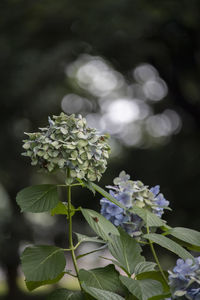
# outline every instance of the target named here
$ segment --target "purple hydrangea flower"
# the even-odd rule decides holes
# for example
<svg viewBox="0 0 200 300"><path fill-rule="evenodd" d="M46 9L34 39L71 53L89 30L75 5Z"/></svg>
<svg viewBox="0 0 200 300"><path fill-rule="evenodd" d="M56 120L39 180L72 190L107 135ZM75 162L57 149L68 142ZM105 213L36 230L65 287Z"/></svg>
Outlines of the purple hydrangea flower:
<svg viewBox="0 0 200 300"><path fill-rule="evenodd" d="M159 185L155 185L157 186L151 188L150 190L155 196L159 194L160 190L160 186Z"/></svg>
<svg viewBox="0 0 200 300"><path fill-rule="evenodd" d="M142 227L144 224L143 220L137 215L132 213L129 209L135 206L145 208L156 214L157 216L161 217L164 211L164 207L169 205L169 203L160 192L160 188L158 185L150 189L146 186L140 181L134 181L130 180L130 176L123 171L122 171L117 178L114 179L114 186L110 185L106 187L109 188L109 193L118 201L124 205L128 209L124 210L108 200L109 199L104 198L100 200L101 208L101 214L116 226L121 226L129 234L136 237L140 236L142 232Z"/></svg>
<svg viewBox="0 0 200 300"><path fill-rule="evenodd" d="M186 259L185 261L181 259L178 259L176 265L173 270L173 272L169 272L169 283L171 290L173 299L183 299L182 297L184 297L184 299L194 300L200 300L200 257L196 257L198 258L194 258L194 262L192 259Z"/></svg>
<svg viewBox="0 0 200 300"><path fill-rule="evenodd" d="M104 198L100 200L101 208L101 214L115 225L118 226L123 222L125 216L123 214L123 209L111 202L105 198ZM111 196L115 197L115 193L114 192L110 190L109 192L111 195Z"/></svg>
<svg viewBox="0 0 200 300"><path fill-rule="evenodd" d="M141 218L134 214L126 212L121 208L108 200L106 198L102 198L100 201L101 207L101 213L102 215L116 226L121 226L125 231L131 235L137 234L137 232L141 229L141 225L143 222ZM130 208L131 204L131 197L129 194L120 192L119 193L115 193L111 190L108 192L121 203L128 208Z"/></svg>
<svg viewBox="0 0 200 300"><path fill-rule="evenodd" d="M191 288L190 291L189 289L187 293L188 299L195 300L200 300L200 287L196 287L198 288Z"/></svg>
<svg viewBox="0 0 200 300"><path fill-rule="evenodd" d="M161 217L163 215L164 211L164 207L167 207L169 205L169 201L167 201L164 197L162 193L160 193L160 187L161 186L157 185L156 186L151 188L150 190L154 195L155 197L154 201L157 206L154 208L153 212L159 217Z"/></svg>

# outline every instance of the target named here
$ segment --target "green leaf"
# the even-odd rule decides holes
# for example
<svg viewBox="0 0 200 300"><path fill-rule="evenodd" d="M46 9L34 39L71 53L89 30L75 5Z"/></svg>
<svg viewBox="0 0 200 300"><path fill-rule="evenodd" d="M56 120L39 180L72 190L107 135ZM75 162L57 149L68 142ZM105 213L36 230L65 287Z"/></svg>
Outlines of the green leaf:
<svg viewBox="0 0 200 300"><path fill-rule="evenodd" d="M147 234L143 235L143 237L150 240L176 254L184 260L188 258L193 259L193 256L181 246L175 242L168 238L162 235L153 233L149 233L151 234Z"/></svg>
<svg viewBox="0 0 200 300"><path fill-rule="evenodd" d="M101 237L104 241L108 241L111 237L109 236L112 234L119 235L117 228L109 221L104 217L100 214L95 211L88 209L81 209L81 211L84 217L93 230L95 231L97 235Z"/></svg>
<svg viewBox="0 0 200 300"><path fill-rule="evenodd" d="M137 280L150 279L156 280L160 282L162 285L164 294L165 293L169 293L170 291L169 285L167 284L162 275L160 271L150 271L148 272L144 272L140 274L137 275ZM168 277L168 272L164 271L164 273L166 277L167 279Z"/></svg>
<svg viewBox="0 0 200 300"><path fill-rule="evenodd" d="M49 246L45 245L43 246L39 246L27 247L24 251L21 257L22 265L22 269L25 275L27 281L41 281L52 280L58 277L63 271L65 267L66 263L65 257L62 249L54 246Z"/></svg>
<svg viewBox="0 0 200 300"><path fill-rule="evenodd" d="M122 204L118 201L116 199L103 189L94 183L92 181L91 183L94 189L104 197L113 203L122 208L126 210L127 208Z"/></svg>
<svg viewBox="0 0 200 300"><path fill-rule="evenodd" d="M78 291L70 291L66 289L62 288L63 289L58 289L54 291L48 296L47 300L86 300L86 299L83 293Z"/></svg>
<svg viewBox="0 0 200 300"><path fill-rule="evenodd" d="M110 240L108 244L108 247L110 251L113 256L119 263L120 267L122 267L126 272L126 273L130 275L134 273L135 268L138 263L144 261L144 257L140 254L142 250L140 246L135 239L130 236L123 230L119 228L119 230L120 236L112 235Z"/></svg>
<svg viewBox="0 0 200 300"><path fill-rule="evenodd" d="M115 265L122 269L126 274L127 272L127 271L121 264L121 263L116 260L109 258L101 256L98 256L101 258L108 261L113 263Z"/></svg>
<svg viewBox="0 0 200 300"><path fill-rule="evenodd" d="M165 223L157 216L153 213L144 208L136 207L138 206L134 206L129 210L135 214L137 214L145 223L148 227L160 227L165 226Z"/></svg>
<svg viewBox="0 0 200 300"><path fill-rule="evenodd" d="M126 296L125 300L137 300L139 299L134 296L135 295L128 294L130 295Z"/></svg>
<svg viewBox="0 0 200 300"><path fill-rule="evenodd" d="M117 294L109 291L103 290L96 288L87 286L85 283L82 283L82 287L84 290L85 291L96 299L99 300L123 300L126 299Z"/></svg>
<svg viewBox="0 0 200 300"><path fill-rule="evenodd" d="M145 262L141 262L137 264L134 271L135 275L145 272L151 271L155 271L154 270L157 265L157 264L153 262L143 261Z"/></svg>
<svg viewBox="0 0 200 300"><path fill-rule="evenodd" d="M82 180L78 178L76 179L83 185L81 186L88 188L95 196L95 190L93 186L92 187L92 182L88 180L83 180L82 178Z"/></svg>
<svg viewBox="0 0 200 300"><path fill-rule="evenodd" d="M57 283L65 274L63 271L62 273L58 275L55 279L43 281L25 281L27 288L29 291L33 291L35 289L44 285L53 284Z"/></svg>
<svg viewBox="0 0 200 300"><path fill-rule="evenodd" d="M200 252L200 247L198 246L192 245L186 242L184 242L184 241L174 237L173 235L171 238L171 239L180 245L186 248L191 251Z"/></svg>
<svg viewBox="0 0 200 300"><path fill-rule="evenodd" d="M76 258L77 260L83 257L88 255L102 250L106 248L107 246L108 245L104 245L100 247L89 252L84 253L77 256Z"/></svg>
<svg viewBox="0 0 200 300"><path fill-rule="evenodd" d="M124 270L125 273L126 271L119 262L113 259L104 257L102 256L98 256L101 258L107 260L111 262L115 265L118 266L123 270Z"/></svg>
<svg viewBox="0 0 200 300"><path fill-rule="evenodd" d="M91 237L78 233L75 232L76 236L77 236L78 242L90 242L97 243L101 243L105 244L105 241L101 240L97 237Z"/></svg>
<svg viewBox="0 0 200 300"><path fill-rule="evenodd" d="M116 293L123 294L124 292L124 288L119 279L119 273L114 269L116 268L112 265L108 265L108 266L102 268L98 268L90 270L85 270L81 269L79 273L80 279L82 281L88 286L98 288L98 289L110 291Z"/></svg>
<svg viewBox="0 0 200 300"><path fill-rule="evenodd" d="M66 203L59 201L56 207L51 210L51 215L53 216L57 214L58 215L67 215L68 218L68 212L67 203ZM73 205L71 205L71 215L72 217L75 213L75 209Z"/></svg>
<svg viewBox="0 0 200 300"><path fill-rule="evenodd" d="M200 247L200 232L199 232L195 230L190 229L182 227L175 227L168 231L167 234L169 234L183 241L195 246Z"/></svg>
<svg viewBox="0 0 200 300"><path fill-rule="evenodd" d="M27 212L33 212L35 213L48 211L52 209L57 205L59 200L58 198L57 185L45 184L43 185L37 185L25 188L18 193L16 199L17 202L20 207L22 212L24 211Z"/></svg>
<svg viewBox="0 0 200 300"><path fill-rule="evenodd" d="M57 214L66 215L68 215L68 211L67 207L63 202L59 201L56 207L54 207L51 211L51 215L53 216Z"/></svg>
<svg viewBox="0 0 200 300"><path fill-rule="evenodd" d="M151 300L158 300L162 299L167 300L165 299L170 298L171 300L171 295L172 297L171 293L165 293L163 294L154 296L148 299Z"/></svg>
<svg viewBox="0 0 200 300"><path fill-rule="evenodd" d="M163 292L162 284L159 282L155 280L150 279L140 280L134 280L130 278L122 276L120 276L120 279L125 286L127 287L130 292L140 300L146 300L154 296L162 294Z"/></svg>

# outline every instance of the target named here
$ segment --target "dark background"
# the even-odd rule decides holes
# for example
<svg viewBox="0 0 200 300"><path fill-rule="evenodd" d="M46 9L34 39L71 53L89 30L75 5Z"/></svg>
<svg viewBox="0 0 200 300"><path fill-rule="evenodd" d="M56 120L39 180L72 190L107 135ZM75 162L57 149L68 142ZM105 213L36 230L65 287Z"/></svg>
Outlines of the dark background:
<svg viewBox="0 0 200 300"><path fill-rule="evenodd" d="M171 225L185 226L200 230L199 211L200 145L200 1L196 0L151 1L147 0L103 0L99 1L85 0L43 0L0 0L0 104L1 120L0 127L0 198L0 263L8 284L8 292L7 299L31 299L37 297L25 295L19 290L16 281L19 259L19 252L26 243L34 242L64 244L65 221L59 218L54 224L35 222L33 217L21 215L15 201L17 192L22 188L31 184L54 181L59 182L60 176L52 178L39 175L30 165L28 159L21 156L23 131L36 131L38 127L46 125L48 115L59 114L61 110L61 103L65 103L65 113L73 112L73 100L71 110L62 98L69 94L79 95L84 100L78 110L75 104L75 111L92 116L94 122L107 113L101 109L102 97L107 104L111 96L113 102L120 98L139 99L151 113L142 119L130 122L118 132L113 133L108 123L104 129L111 132L112 139L113 155L109 161L108 168L99 185L111 184L113 179L123 169L129 173L133 179L139 179L151 186L160 184L162 192L170 202L173 212L165 215ZM95 63L95 59L102 62L110 71L123 81L123 85L112 91L112 95L104 91L103 82L101 91L92 92L88 85L81 85L77 78L66 73L66 69L71 63L78 62L83 65L85 59ZM160 78L161 91L166 90L162 96L147 94L143 93L144 82L132 73L142 64L146 66ZM94 201L91 194L80 189L74 192L75 204L99 209L99 197ZM136 128L140 131L140 139L135 135L131 136L131 130ZM128 143L123 137L123 128L129 130ZM117 127L117 118L112 126ZM78 221L75 226L80 232Z"/></svg>

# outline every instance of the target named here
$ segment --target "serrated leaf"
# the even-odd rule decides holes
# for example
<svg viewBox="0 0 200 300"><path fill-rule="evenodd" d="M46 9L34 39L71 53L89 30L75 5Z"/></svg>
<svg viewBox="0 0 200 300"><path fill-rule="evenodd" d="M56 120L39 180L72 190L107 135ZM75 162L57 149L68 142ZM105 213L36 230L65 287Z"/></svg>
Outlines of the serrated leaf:
<svg viewBox="0 0 200 300"><path fill-rule="evenodd" d="M137 214L145 223L148 227L160 227L165 226L165 223L157 216L153 213L144 208L136 207L138 206L134 206L129 210L135 214Z"/></svg>
<svg viewBox="0 0 200 300"><path fill-rule="evenodd" d="M66 289L62 288L54 291L48 296L47 300L86 300L86 299L83 293L78 291L70 291Z"/></svg>
<svg viewBox="0 0 200 300"><path fill-rule="evenodd" d="M119 235L117 228L109 221L104 217L100 214L95 211L88 209L81 209L81 211L84 217L90 226L96 233L99 236L105 241L107 241L110 239L110 235L112 234Z"/></svg>
<svg viewBox="0 0 200 300"><path fill-rule="evenodd" d="M84 290L85 291L96 299L99 300L123 300L126 299L117 294L109 291L103 290L96 288L87 286L85 283L82 283L82 287Z"/></svg>
<svg viewBox="0 0 200 300"><path fill-rule="evenodd" d="M43 246L39 246L27 247L22 254L21 258L22 264L22 269L26 278L26 281L41 281L52 280L58 277L63 271L65 267L66 263L64 254L63 249L53 246L49 246L45 245Z"/></svg>
<svg viewBox="0 0 200 300"><path fill-rule="evenodd" d="M17 204L20 206L22 213L23 211L28 212L34 212L32 213L43 212L48 211L52 209L57 205L59 200L58 198L57 185L45 184L43 185L37 185L25 188L18 193L16 198Z"/></svg>
<svg viewBox="0 0 200 300"><path fill-rule="evenodd" d="M153 271L154 271L156 266L157 266L157 264L153 262L143 261L145 262L141 262L137 264L134 271L135 275L146 272Z"/></svg>
<svg viewBox="0 0 200 300"><path fill-rule="evenodd" d="M193 259L193 256L181 246L175 242L168 238L162 235L154 233L149 233L151 234L146 234L142 236L147 239L148 239L157 244L163 247L176 254L184 260L188 258Z"/></svg>
<svg viewBox="0 0 200 300"><path fill-rule="evenodd" d="M116 199L103 189L94 183L92 181L91 183L94 189L104 197L113 203L122 208L126 210L127 209L123 204L116 200Z"/></svg>
<svg viewBox="0 0 200 300"><path fill-rule="evenodd" d="M195 230L190 229L182 227L175 227L168 231L167 234L169 234L179 239L180 240L184 241L192 245L200 247L200 232L199 232Z"/></svg>
<svg viewBox="0 0 200 300"><path fill-rule="evenodd" d="M122 276L120 276L120 279L125 286L127 287L130 292L140 300L146 300L151 298L152 297L163 293L163 291L162 284L159 282L155 280L150 279L140 280L134 280L130 278Z"/></svg>
<svg viewBox="0 0 200 300"><path fill-rule="evenodd" d="M157 280L158 281L162 284L164 294L165 293L169 293L170 291L169 285L167 284L162 275L160 271L150 271L148 272L144 272L137 275L137 278L138 280L149 279ZM168 276L168 272L164 271L163 271L165 275L166 279Z"/></svg>
<svg viewBox="0 0 200 300"><path fill-rule="evenodd" d="M108 247L112 255L119 263L120 267L122 267L126 272L126 273L130 275L134 273L135 268L138 263L144 261L144 257L140 254L142 250L140 246L137 242L136 240L131 237L123 230L119 228L119 230L120 236L112 235L110 240L108 244Z"/></svg>
<svg viewBox="0 0 200 300"><path fill-rule="evenodd" d="M113 259L101 256L98 256L101 258L105 260L107 260L111 262L115 265L120 267L120 268L124 270L125 273L126 271L121 265L119 262Z"/></svg>
<svg viewBox="0 0 200 300"><path fill-rule="evenodd" d="M200 252L200 247L198 246L193 245L186 242L184 242L184 241L174 237L175 236L171 236L171 239L183 247L184 247L191 251Z"/></svg>
<svg viewBox="0 0 200 300"><path fill-rule="evenodd" d="M105 241L101 240L97 237L91 237L78 233L75 232L76 236L77 236L78 242L88 242L101 243L105 244Z"/></svg>
<svg viewBox="0 0 200 300"><path fill-rule="evenodd" d="M27 288L29 291L33 291L35 289L44 285L54 284L58 282L65 274L63 271L62 273L58 275L55 279L43 281L25 281Z"/></svg>
<svg viewBox="0 0 200 300"><path fill-rule="evenodd" d="M119 294L120 294L124 293L124 289L119 279L119 273L114 269L116 268L112 265L108 265L108 266L102 268L98 268L90 270L85 270L81 269L79 273L80 279L80 280L84 282L87 286L109 291Z"/></svg>

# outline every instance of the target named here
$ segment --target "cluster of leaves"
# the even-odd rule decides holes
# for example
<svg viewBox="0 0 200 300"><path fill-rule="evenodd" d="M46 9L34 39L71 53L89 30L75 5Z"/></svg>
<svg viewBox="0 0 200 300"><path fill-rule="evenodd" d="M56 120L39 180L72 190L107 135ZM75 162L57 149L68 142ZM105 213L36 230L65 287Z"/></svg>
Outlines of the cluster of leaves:
<svg viewBox="0 0 200 300"><path fill-rule="evenodd" d="M87 179L91 181L99 180L106 169L110 148L107 142L108 136L98 135L95 129L87 127L86 121L80 114L77 118L73 115L68 116L62 112L59 116L53 116L53 121L49 116L49 125L45 128L40 128L40 132L32 133L26 133L29 137L26 141L25 139L23 147L26 151L23 155L30 157L32 165L39 165L41 169L47 170L49 172L59 169L65 171L70 170L70 179L68 178L69 183L73 182L74 178Z"/></svg>
<svg viewBox="0 0 200 300"><path fill-rule="evenodd" d="M142 250L139 242L128 234L121 228L115 226L102 215L92 210L80 208L81 212L84 217L97 236L93 237L77 234L78 242L77 246L84 242L91 242L103 244L103 247L107 246L113 257L111 264L106 267L89 270L80 270L78 276L81 283L81 292L74 292L63 289L59 289L55 291L49 296L48 300L71 299L91 299L120 300L125 299L129 300L134 299L144 300L151 299L163 299L171 296L169 282L167 279L167 272L159 270L157 263L146 261L144 256L141 254ZM148 229L148 233L142 235L143 243L151 246L155 243L172 252L184 260L191 259L193 262L193 256L185 249L200 251L200 233L193 230L179 227L173 229L157 216L145 208L136 206L134 211L143 221L145 225ZM58 282L68 272L66 269L65 249L60 248L53 246L41 245L26 248L22 255L22 268L25 275L27 288L31 291L40 286L47 284L52 284ZM17 196L17 201L22 211L37 212L49 211L53 214L62 214L68 216L68 211L65 204L59 201L58 193L56 185L38 185L26 188L19 192ZM90 185L95 190L119 207L124 208L122 204L111 195L91 181ZM125 272L127 276L122 276L113 266L117 266ZM162 234L154 233L156 227L161 229ZM86 253L77 257L77 260L82 257L90 253ZM96 251L102 250L102 246L96 249ZM87 186L83 181L81 186Z"/></svg>

